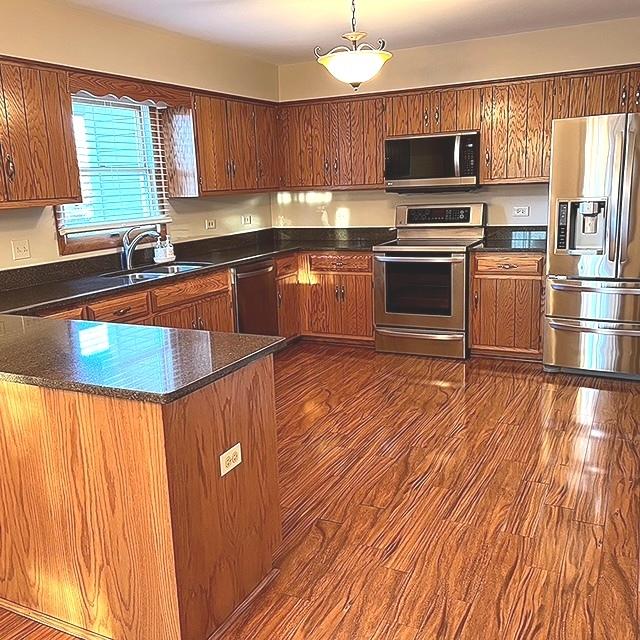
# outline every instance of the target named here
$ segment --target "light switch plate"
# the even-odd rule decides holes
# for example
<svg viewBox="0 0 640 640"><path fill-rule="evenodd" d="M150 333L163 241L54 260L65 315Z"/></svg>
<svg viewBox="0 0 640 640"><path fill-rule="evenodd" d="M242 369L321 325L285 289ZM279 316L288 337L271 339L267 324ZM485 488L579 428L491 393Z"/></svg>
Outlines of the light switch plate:
<svg viewBox="0 0 640 640"><path fill-rule="evenodd" d="M212 230L216 229L216 219L206 219L205 222L205 230Z"/></svg>
<svg viewBox="0 0 640 640"><path fill-rule="evenodd" d="M243 215L242 218L242 224L245 225L250 225L252 221L252 219L251 215Z"/></svg>
<svg viewBox="0 0 640 640"><path fill-rule="evenodd" d="M223 453L220 457L220 464L221 476L223 476L242 463L242 458L241 443L238 443Z"/></svg>
<svg viewBox="0 0 640 640"><path fill-rule="evenodd" d="M11 243L12 248L13 260L20 260L27 259L31 257L29 240L25 239L23 240L12 240Z"/></svg>
<svg viewBox="0 0 640 640"><path fill-rule="evenodd" d="M513 213L514 217L529 217L530 213L530 207L528 206L515 206L513 209Z"/></svg>

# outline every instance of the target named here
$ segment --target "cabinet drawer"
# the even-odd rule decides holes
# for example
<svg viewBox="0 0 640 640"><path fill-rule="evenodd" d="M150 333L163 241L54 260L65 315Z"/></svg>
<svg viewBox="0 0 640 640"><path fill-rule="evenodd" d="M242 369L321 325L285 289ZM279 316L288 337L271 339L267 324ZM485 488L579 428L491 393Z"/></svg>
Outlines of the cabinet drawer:
<svg viewBox="0 0 640 640"><path fill-rule="evenodd" d="M41 315L44 317L55 319L82 320L85 316L85 306L81 307L71 308L50 313L46 312Z"/></svg>
<svg viewBox="0 0 640 640"><path fill-rule="evenodd" d="M229 270L225 270L201 276L182 280L173 284L155 288L150 293L153 310L165 309L174 306L183 304L192 300L196 300L217 292L230 289Z"/></svg>
<svg viewBox="0 0 640 640"><path fill-rule="evenodd" d="M297 274L298 268L298 258L297 254L290 255L276 259L276 273L278 278L287 276Z"/></svg>
<svg viewBox="0 0 640 640"><path fill-rule="evenodd" d="M101 301L91 303L88 307L88 317L93 320L109 322L110 321L126 321L130 319L146 316L149 312L149 306L148 293L145 291L123 295Z"/></svg>
<svg viewBox="0 0 640 640"><path fill-rule="evenodd" d="M542 275L543 271L544 257L542 254L518 254L512 253L500 254L484 253L475 255L475 272L479 274L506 274L510 273L532 275Z"/></svg>
<svg viewBox="0 0 640 640"><path fill-rule="evenodd" d="M309 259L311 271L330 272L370 272L372 268L371 254L311 254Z"/></svg>

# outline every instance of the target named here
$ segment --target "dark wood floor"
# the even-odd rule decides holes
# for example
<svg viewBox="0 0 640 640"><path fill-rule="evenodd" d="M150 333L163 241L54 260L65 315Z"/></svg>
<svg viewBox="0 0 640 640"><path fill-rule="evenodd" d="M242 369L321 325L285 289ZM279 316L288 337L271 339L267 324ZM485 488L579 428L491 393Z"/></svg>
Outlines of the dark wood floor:
<svg viewBox="0 0 640 640"><path fill-rule="evenodd" d="M444 640L448 639L519 640L638 640L638 606L640 526L640 384L543 374L539 365L474 359L466 363L377 354L372 351L302 344L278 356L277 369L281 489L285 542L277 560L280 575L224 635L230 640ZM63 640L64 636L11 631L0 613L0 639Z"/></svg>

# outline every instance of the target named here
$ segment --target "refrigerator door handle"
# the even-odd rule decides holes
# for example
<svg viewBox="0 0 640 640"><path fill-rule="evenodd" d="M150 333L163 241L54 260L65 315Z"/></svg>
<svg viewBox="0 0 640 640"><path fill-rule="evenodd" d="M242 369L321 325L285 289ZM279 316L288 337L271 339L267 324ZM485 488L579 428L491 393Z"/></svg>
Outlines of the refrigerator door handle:
<svg viewBox="0 0 640 640"><path fill-rule="evenodd" d="M636 132L631 121L629 126L627 142L623 184L623 192L621 210L620 252L620 263L626 262L628 258L629 229L631 210L631 199L633 188L635 156L636 156Z"/></svg>
<svg viewBox="0 0 640 640"><path fill-rule="evenodd" d="M616 254L619 214L619 203L623 169L623 165L625 149L625 133L622 129L616 135L615 152L612 182L614 190L615 198L611 198L611 204L609 212L608 231L608 261L615 262L616 258Z"/></svg>

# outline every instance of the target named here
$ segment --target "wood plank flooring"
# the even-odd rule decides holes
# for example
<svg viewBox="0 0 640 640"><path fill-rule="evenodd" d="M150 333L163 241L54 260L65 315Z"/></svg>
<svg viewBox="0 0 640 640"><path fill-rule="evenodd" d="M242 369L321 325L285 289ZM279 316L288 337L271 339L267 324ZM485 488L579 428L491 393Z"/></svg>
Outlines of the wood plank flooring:
<svg viewBox="0 0 640 640"><path fill-rule="evenodd" d="M640 529L640 384L573 376L550 376L535 364L473 359L467 363L381 354L365 349L299 344L278 356L276 370L281 488L285 539L277 558L278 576L225 633L224 640L478 640L638 640ZM0 639L64 640L68 637L0 612Z"/></svg>

